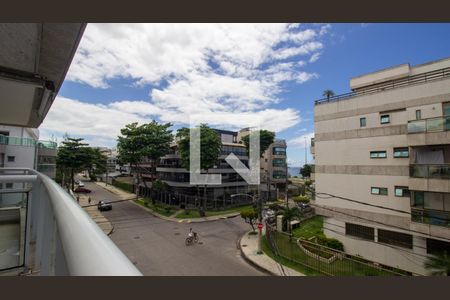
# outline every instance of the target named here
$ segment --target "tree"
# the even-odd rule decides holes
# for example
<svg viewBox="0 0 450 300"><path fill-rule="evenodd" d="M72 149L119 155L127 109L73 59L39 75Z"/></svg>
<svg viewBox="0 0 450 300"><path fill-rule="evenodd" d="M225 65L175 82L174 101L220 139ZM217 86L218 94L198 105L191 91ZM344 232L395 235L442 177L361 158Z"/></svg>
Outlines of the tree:
<svg viewBox="0 0 450 300"><path fill-rule="evenodd" d="M295 206L294 208L284 207L282 211L283 222L286 224L286 227L289 233L291 234L292 229L290 225L291 221L297 218L299 218L300 214L299 210Z"/></svg>
<svg viewBox="0 0 450 300"><path fill-rule="evenodd" d="M89 165L91 158L87 149L87 144L81 142L85 139L81 138L70 138L69 136L65 136L65 140L61 143L63 144L58 148L57 159L57 168L61 170L61 172L65 174L69 174L70 178L70 182L72 190L74 189L74 176L75 172L79 172Z"/></svg>
<svg viewBox="0 0 450 300"><path fill-rule="evenodd" d="M300 174L305 178L309 178L311 176L312 170L312 166L309 164L305 164L300 170Z"/></svg>
<svg viewBox="0 0 450 300"><path fill-rule="evenodd" d="M431 274L435 276L439 276L442 275L446 276L450 276L450 256L447 251L444 251L436 255L429 257L425 263L425 268L431 270Z"/></svg>
<svg viewBox="0 0 450 300"><path fill-rule="evenodd" d="M171 123L159 124L156 120L149 123L140 125L136 122L127 125L121 129L121 136L118 136L118 158L121 163L125 164L129 163L136 175L138 187L141 181L147 189L146 181L142 179L142 174L146 172L152 175L156 175L156 164L161 157L167 154L170 150L170 144L173 139L172 131L169 129L172 125ZM151 163L150 169L145 169L139 165L145 162Z"/></svg>
<svg viewBox="0 0 450 300"><path fill-rule="evenodd" d="M102 174L106 173L107 169L107 156L97 147L86 147L85 151L87 151L87 153L90 158L86 167L88 171L89 177L95 181L98 174Z"/></svg>
<svg viewBox="0 0 450 300"><path fill-rule="evenodd" d="M240 215L244 220L246 223L250 224L251 228L252 228L253 232L255 232L255 228L254 226L256 223L258 216L258 215L254 208L246 208L248 209L243 209L240 214Z"/></svg>
<svg viewBox="0 0 450 300"><path fill-rule="evenodd" d="M264 153L270 146L274 141L275 137L275 133L267 130L259 130L260 146L260 156L261 158L264 154ZM254 132L249 133L251 134L242 137L242 141L243 141L246 147L247 153L249 153L250 145L250 135L254 135L256 133ZM267 173L267 191L268 189L267 197L270 202L271 195L270 197L270 177ZM258 185L258 191L258 193L260 188ZM258 194L260 198L259 193Z"/></svg>
<svg viewBox="0 0 450 300"><path fill-rule="evenodd" d="M216 164L222 148L221 138L217 132L206 124L200 124L199 129L200 127L200 168L208 174L208 170ZM176 135L178 139L178 149L181 159L181 165L188 170L190 169L190 129L183 127L178 130ZM203 210L200 210L200 214L203 215L206 209L206 184L204 188Z"/></svg>
<svg viewBox="0 0 450 300"><path fill-rule="evenodd" d="M326 89L326 91L325 89L322 95L328 99L326 100L328 100L335 95L334 91L330 89Z"/></svg>
<svg viewBox="0 0 450 300"><path fill-rule="evenodd" d="M264 153L274 141L275 137L275 133L270 131L264 130L259 130L260 144L260 157L262 157ZM250 144L249 139L250 141L250 135L254 135L256 133L254 132L249 133L251 134L242 137L242 141L243 141L246 147L248 154L249 152Z"/></svg>

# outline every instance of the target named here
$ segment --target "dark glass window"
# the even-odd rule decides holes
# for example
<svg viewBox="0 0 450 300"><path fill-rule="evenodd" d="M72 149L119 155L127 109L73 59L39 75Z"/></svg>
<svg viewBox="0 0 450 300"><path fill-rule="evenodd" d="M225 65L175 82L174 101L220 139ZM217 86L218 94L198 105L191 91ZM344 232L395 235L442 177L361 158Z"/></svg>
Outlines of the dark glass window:
<svg viewBox="0 0 450 300"><path fill-rule="evenodd" d="M413 247L413 239L412 235L398 232L380 229L378 229L378 242L397 246L412 249Z"/></svg>
<svg viewBox="0 0 450 300"><path fill-rule="evenodd" d="M398 148L394 148L394 158L408 158L409 156L409 149L406 147L400 147Z"/></svg>
<svg viewBox="0 0 450 300"><path fill-rule="evenodd" d="M387 155L386 151L371 151L370 154L370 158L386 158L387 156Z"/></svg>
<svg viewBox="0 0 450 300"><path fill-rule="evenodd" d="M395 196L400 197L410 197L410 193L408 187L402 186L395 186Z"/></svg>
<svg viewBox="0 0 450 300"><path fill-rule="evenodd" d="M380 195L388 195L388 190L387 188L379 187L371 187L371 194Z"/></svg>
<svg viewBox="0 0 450 300"><path fill-rule="evenodd" d="M444 241L432 239L427 238L427 253L436 255L446 252L449 254L450 254L450 243Z"/></svg>
<svg viewBox="0 0 450 300"><path fill-rule="evenodd" d="M346 223L346 235L354 236L357 237L368 240L374 240L374 228L355 224L351 223Z"/></svg>
<svg viewBox="0 0 450 300"><path fill-rule="evenodd" d="M416 120L420 120L421 118L421 110L416 110L415 112L416 116Z"/></svg>
<svg viewBox="0 0 450 300"><path fill-rule="evenodd" d="M14 162L15 160L15 156L7 156L7 161L10 162Z"/></svg>
<svg viewBox="0 0 450 300"><path fill-rule="evenodd" d="M360 118L360 127L366 127L366 119L367 118L364 117Z"/></svg>
<svg viewBox="0 0 450 300"><path fill-rule="evenodd" d="M380 122L381 124L385 124L390 123L390 116L388 115L381 115L380 118Z"/></svg>

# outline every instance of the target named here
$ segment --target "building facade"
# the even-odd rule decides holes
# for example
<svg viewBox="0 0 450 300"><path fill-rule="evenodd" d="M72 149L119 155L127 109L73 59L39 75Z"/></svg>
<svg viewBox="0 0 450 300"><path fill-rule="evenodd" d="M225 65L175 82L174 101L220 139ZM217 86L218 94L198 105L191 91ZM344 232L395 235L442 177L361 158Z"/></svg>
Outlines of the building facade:
<svg viewBox="0 0 450 300"><path fill-rule="evenodd" d="M347 253L357 254L382 264L403 269L416 274L428 274L423 264L428 256L450 249L450 58L415 66L404 64L350 79L351 93L315 101L315 134L311 149L315 159L316 212L324 216L324 231L327 236L336 238L343 242Z"/></svg>
<svg viewBox="0 0 450 300"><path fill-rule="evenodd" d="M231 194L248 193L251 189L247 183L224 159L232 152L248 167L248 158L244 144L238 142L238 132L215 129L222 142L222 150L214 167L207 171L211 174L221 174L222 182L220 185L208 185L206 191L206 197L210 205L217 207L231 205L249 201L248 197L237 196L230 199ZM172 143L170 153L161 158L160 162L156 169L157 177L168 185L171 191L176 194L195 197L197 195L203 198L203 186L190 185L190 176L189 171L182 167L180 156L177 150L177 143Z"/></svg>
<svg viewBox="0 0 450 300"><path fill-rule="evenodd" d="M56 143L49 141L39 141L39 131L36 129L13 126L0 125L0 168L27 168L36 169L50 177L55 179L56 169ZM21 201L24 195L19 193L15 194L0 194L0 207ZM24 183L5 182L7 183L0 183L0 189L18 189L25 188Z"/></svg>

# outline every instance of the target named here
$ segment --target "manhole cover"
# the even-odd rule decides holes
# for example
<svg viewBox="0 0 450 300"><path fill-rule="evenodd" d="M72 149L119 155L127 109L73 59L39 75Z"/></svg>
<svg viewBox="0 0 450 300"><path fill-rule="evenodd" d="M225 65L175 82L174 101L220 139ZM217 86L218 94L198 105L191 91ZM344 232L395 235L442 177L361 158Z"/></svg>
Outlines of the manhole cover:
<svg viewBox="0 0 450 300"><path fill-rule="evenodd" d="M178 232L176 232L175 235L180 235L180 233Z"/></svg>
<svg viewBox="0 0 450 300"><path fill-rule="evenodd" d="M203 242L198 242L199 245L203 245Z"/></svg>
<svg viewBox="0 0 450 300"><path fill-rule="evenodd" d="M242 247L247 247L247 245L245 244L243 244Z"/></svg>
<svg viewBox="0 0 450 300"><path fill-rule="evenodd" d="M139 236L135 236L134 239L140 239L140 237Z"/></svg>

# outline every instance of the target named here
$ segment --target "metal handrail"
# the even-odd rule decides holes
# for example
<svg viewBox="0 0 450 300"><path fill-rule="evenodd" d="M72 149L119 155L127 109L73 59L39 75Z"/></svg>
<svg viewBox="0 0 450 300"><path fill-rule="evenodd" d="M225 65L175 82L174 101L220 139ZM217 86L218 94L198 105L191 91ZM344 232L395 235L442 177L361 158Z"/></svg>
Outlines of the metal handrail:
<svg viewBox="0 0 450 300"><path fill-rule="evenodd" d="M52 210L54 218L56 222L57 230L62 246L63 252L69 275L82 276L138 276L143 274L138 270L112 241L98 226L81 207L77 204L69 194L54 181L47 176L41 173L31 169L17 169L9 168L2 171L22 171L29 175L14 175L21 176L37 177L37 181L40 181L47 193L50 206ZM41 202L45 200L41 198L31 200Z"/></svg>
<svg viewBox="0 0 450 300"><path fill-rule="evenodd" d="M351 92L334 96L327 98L323 98L315 101L315 105L318 105L326 103L335 102L351 98L358 96L376 93L387 90L389 90L405 86L437 80L450 76L450 67L441 69L420 74L406 77L406 78L397 79L373 85L369 87L359 90L355 92Z"/></svg>

